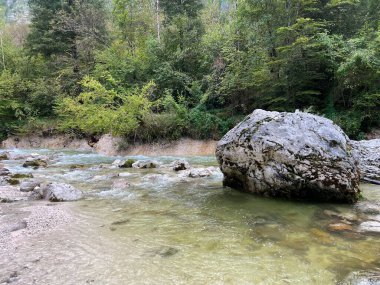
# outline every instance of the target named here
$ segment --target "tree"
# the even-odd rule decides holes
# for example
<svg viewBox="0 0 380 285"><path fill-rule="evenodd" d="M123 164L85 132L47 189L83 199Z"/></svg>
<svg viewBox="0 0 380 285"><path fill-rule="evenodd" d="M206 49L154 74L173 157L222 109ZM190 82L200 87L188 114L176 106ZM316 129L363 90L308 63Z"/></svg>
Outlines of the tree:
<svg viewBox="0 0 380 285"><path fill-rule="evenodd" d="M161 0L161 6L165 18L162 36L162 43L161 50L158 56L163 63L154 70L154 78L158 85L161 91L167 89L172 91L175 98L177 99L181 96L185 96L190 105L196 105L199 101L199 91L200 85L198 81L202 79L205 69L204 55L201 45L201 40L204 33L204 28L200 16L200 10L203 4L198 0L188 0L184 1L170 0Z"/></svg>
<svg viewBox="0 0 380 285"><path fill-rule="evenodd" d="M73 44L73 41L68 34L56 29L55 24L56 24L58 15L62 12L65 6L64 2L60 0L30 0L29 2L32 18L30 28L31 29L27 41L27 46L32 54L41 54L47 57L49 57L55 54L63 54L68 51Z"/></svg>
<svg viewBox="0 0 380 285"><path fill-rule="evenodd" d="M54 71L62 80L62 89L66 92L75 95L80 94L80 87L79 83L83 76L93 68L94 62L95 51L107 42L106 30L106 20L104 2L99 0L92 0L88 1L80 0L31 0L30 3L32 18L31 23L31 30L27 40L27 47L32 55L41 54L48 59L52 63L51 67Z"/></svg>
<svg viewBox="0 0 380 285"><path fill-rule="evenodd" d="M155 33L155 21L157 21L156 9L151 0L113 0L114 6L113 13L115 21L118 27L117 33L120 39L128 44L129 48L132 50L144 44L148 37Z"/></svg>

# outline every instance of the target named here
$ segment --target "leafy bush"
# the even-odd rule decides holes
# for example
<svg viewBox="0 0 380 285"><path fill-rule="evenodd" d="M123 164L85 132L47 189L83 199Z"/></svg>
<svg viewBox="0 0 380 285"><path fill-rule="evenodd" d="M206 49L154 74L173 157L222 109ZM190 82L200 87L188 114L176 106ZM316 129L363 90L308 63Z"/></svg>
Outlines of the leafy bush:
<svg viewBox="0 0 380 285"><path fill-rule="evenodd" d="M185 105L175 101L168 91L167 91L163 98L155 101L151 112L147 113L142 119L142 123L136 134L135 138L145 141L154 141L163 139L174 140L179 138L184 135L188 127L188 110Z"/></svg>
<svg viewBox="0 0 380 285"><path fill-rule="evenodd" d="M194 138L201 139L205 139L209 138L218 139L225 133L229 130L230 126L230 122L227 120L223 120L217 116L208 112L207 111L204 106L200 105L190 111L188 119L189 119L189 123L190 127L188 131L189 135Z"/></svg>
<svg viewBox="0 0 380 285"><path fill-rule="evenodd" d="M362 119L360 113L354 112L339 112L331 118L337 125L339 125L350 138L354 139L358 138L361 132L361 127Z"/></svg>
<svg viewBox="0 0 380 285"><path fill-rule="evenodd" d="M155 86L152 82L149 83L142 88L136 88L126 93L119 93L112 89L108 90L100 83L94 79L87 76L81 82L82 86L85 91L75 98L66 97L61 99L56 106L56 111L62 120L61 129L65 130L76 129L91 135L98 134L111 133L118 136L128 136L138 127L144 115L148 113L151 103L148 98Z"/></svg>

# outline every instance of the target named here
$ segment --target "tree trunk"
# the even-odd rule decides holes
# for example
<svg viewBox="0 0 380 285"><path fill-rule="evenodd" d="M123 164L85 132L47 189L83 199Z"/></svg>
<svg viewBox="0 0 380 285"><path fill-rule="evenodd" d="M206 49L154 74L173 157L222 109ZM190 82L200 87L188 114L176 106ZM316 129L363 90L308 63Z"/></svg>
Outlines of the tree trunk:
<svg viewBox="0 0 380 285"><path fill-rule="evenodd" d="M73 60L74 63L73 67L73 71L75 74L79 72L78 57L78 50L76 41L77 35L77 34L74 28L72 32L71 30L70 41L71 39L71 56ZM68 3L69 13L73 13L74 0L68 0L67 5Z"/></svg>
<svg viewBox="0 0 380 285"><path fill-rule="evenodd" d="M161 27L160 23L159 8L159 0L156 0L156 14L157 30L157 37L159 43L161 40Z"/></svg>
<svg viewBox="0 0 380 285"><path fill-rule="evenodd" d="M3 35L1 31L0 36L0 40L1 52L2 56L3 70L5 70L6 69L5 60L4 48L3 41Z"/></svg>

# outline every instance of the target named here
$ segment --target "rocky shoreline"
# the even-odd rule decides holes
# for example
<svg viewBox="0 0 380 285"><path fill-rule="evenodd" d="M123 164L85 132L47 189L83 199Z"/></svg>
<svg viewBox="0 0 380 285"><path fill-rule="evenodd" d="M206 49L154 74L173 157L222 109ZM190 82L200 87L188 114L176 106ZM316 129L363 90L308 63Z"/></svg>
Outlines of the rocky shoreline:
<svg viewBox="0 0 380 285"><path fill-rule="evenodd" d="M19 282L25 270L31 270L28 266L15 263L12 257L17 253L20 248L23 248L25 241L35 238L38 239L42 235L48 235L57 230L62 230L70 226L77 221L77 217L72 212L69 204L52 204L45 201L27 201L29 202L7 203L1 203L0 212L1 221L0 234L0 253L3 257L7 255L9 262L7 275L0 276L0 284L7 284L11 283L20 284ZM39 257L28 261L32 264L38 263L42 257L42 253L36 253Z"/></svg>
<svg viewBox="0 0 380 285"><path fill-rule="evenodd" d="M217 141L211 140L198 140L183 138L176 141L165 141L154 143L127 143L121 138L106 134L95 140L80 139L67 135L41 136L14 136L7 139L0 144L0 148L9 149L34 149L38 148L57 149L73 149L85 151L94 151L100 154L112 156L121 155L121 156L136 155L159 156L165 155L180 156L213 156L215 152Z"/></svg>
<svg viewBox="0 0 380 285"><path fill-rule="evenodd" d="M57 153L46 153L42 154L34 153L26 155L11 151L2 151L0 155L4 160L0 168L2 184L0 188L0 197L5 203L0 203L1 230L0 235L0 250L5 254L11 256L25 240L31 237L38 238L40 234L52 232L70 226L77 221L78 217L72 210L76 205L71 203L58 203L50 201L63 201L59 199L53 199L46 193L51 193L52 188L64 189L69 193L72 188L68 185L52 181L46 175L44 180L38 175L42 172L61 167L57 162ZM208 177L217 177L219 184L221 177L220 171L215 167L194 167L188 161L181 159L169 162L156 159L135 160L131 158L119 158L105 163L88 166L79 164L66 165L63 171L68 174L78 173L84 170L92 171L105 170L102 175L94 175L88 183L96 183L107 180L109 191L127 191L134 185L130 178L131 173L142 173L141 182L155 183L161 179L166 179L170 177L157 173L170 173L173 183L192 183ZM376 201L368 201L360 200L354 207L350 215L340 211L338 207L331 207L331 210L325 210L317 211L315 215L315 224L311 230L311 236L318 239L324 244L332 246L336 236L357 240L363 240L369 237L377 237L380 232L380 203ZM25 273L22 268L15 266L0 282L6 284L11 282L17 283ZM260 218L252 222L252 228L267 230L266 223ZM83 197L90 201L96 197L101 197L94 194L82 193ZM366 277L365 273L356 273L349 277L351 280L359 275L361 280ZM77 196L74 200L82 198ZM4 213L8 213L2 217Z"/></svg>

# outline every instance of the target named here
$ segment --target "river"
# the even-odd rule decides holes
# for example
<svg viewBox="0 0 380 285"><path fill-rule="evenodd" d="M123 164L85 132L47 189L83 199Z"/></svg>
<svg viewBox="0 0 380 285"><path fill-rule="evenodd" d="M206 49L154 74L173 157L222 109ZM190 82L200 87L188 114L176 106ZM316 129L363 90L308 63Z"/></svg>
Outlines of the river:
<svg viewBox="0 0 380 285"><path fill-rule="evenodd" d="M34 235L20 236L14 250L0 250L0 282L16 284L244 284L339 284L352 272L378 270L380 266L380 235L350 231L328 231L328 225L335 222L335 218L325 214L331 211L347 217L358 215L354 205L319 204L269 199L243 193L222 186L222 173L217 173L205 178L182 178L168 167L147 170L110 168L111 163L118 157L109 157L87 152L36 149L38 150L13 150L20 155L35 152L52 157L49 167L36 170L23 168L20 161L15 160L2 162L14 173L33 173L34 177L46 181L55 181L68 183L80 189L86 194L86 198L77 202L52 204L47 201L21 202L6 205L0 203L0 226L4 226L10 219L21 219L32 205L58 207L73 217L69 222ZM362 184L361 188L365 199L372 201L380 201L380 186ZM185 157L193 167L218 166L214 157ZM165 165L179 158L166 156L153 158ZM130 183L129 187L119 187L115 181ZM147 159L136 155L133 159Z"/></svg>

